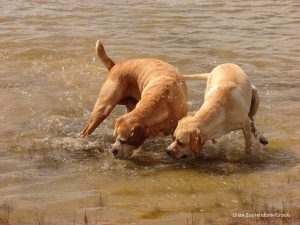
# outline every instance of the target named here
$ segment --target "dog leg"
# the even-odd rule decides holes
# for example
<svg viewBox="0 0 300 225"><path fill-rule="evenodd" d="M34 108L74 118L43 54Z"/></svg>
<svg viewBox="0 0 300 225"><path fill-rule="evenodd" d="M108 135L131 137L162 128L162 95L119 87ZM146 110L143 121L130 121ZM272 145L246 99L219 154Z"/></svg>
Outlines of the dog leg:
<svg viewBox="0 0 300 225"><path fill-rule="evenodd" d="M134 108L135 110L135 106L137 105L133 104L127 104L125 105L127 113L131 112Z"/></svg>
<svg viewBox="0 0 300 225"><path fill-rule="evenodd" d="M257 136L257 132L254 121L254 118L253 118L257 111L259 106L260 101L258 93L256 88L253 84L252 86L252 96L250 109L248 115L251 120L251 131L256 138Z"/></svg>
<svg viewBox="0 0 300 225"><path fill-rule="evenodd" d="M263 145L267 145L268 143L268 141L266 137L265 137L256 130L258 129L256 129L254 120L251 120L251 133L255 136L253 137L258 138L258 141Z"/></svg>
<svg viewBox="0 0 300 225"><path fill-rule="evenodd" d="M251 131L255 137L258 137L259 142L264 145L268 144L268 142L267 138L266 138L258 132L255 126L254 118L253 118L257 111L259 106L260 100L257 89L253 84L252 87L252 96L250 110L248 115L251 120Z"/></svg>
<svg viewBox="0 0 300 225"><path fill-rule="evenodd" d="M243 124L242 129L245 140L245 150L247 154L252 155L252 145L251 128L251 121L249 120Z"/></svg>
<svg viewBox="0 0 300 225"><path fill-rule="evenodd" d="M257 136L257 129L256 129L254 120L251 120L251 132L256 138Z"/></svg>
<svg viewBox="0 0 300 225"><path fill-rule="evenodd" d="M103 85L101 89L96 103L93 110L91 118L88 124L85 129L81 132L80 137L85 137L92 133L101 123L104 119L105 120L110 113L121 99L123 96L123 92L122 85L116 82L109 80L107 80Z"/></svg>
<svg viewBox="0 0 300 225"><path fill-rule="evenodd" d="M126 107L127 113L133 111L131 110L135 109L136 105L138 101L134 98L129 96L130 97L126 97L121 100L118 104L120 105L124 105Z"/></svg>

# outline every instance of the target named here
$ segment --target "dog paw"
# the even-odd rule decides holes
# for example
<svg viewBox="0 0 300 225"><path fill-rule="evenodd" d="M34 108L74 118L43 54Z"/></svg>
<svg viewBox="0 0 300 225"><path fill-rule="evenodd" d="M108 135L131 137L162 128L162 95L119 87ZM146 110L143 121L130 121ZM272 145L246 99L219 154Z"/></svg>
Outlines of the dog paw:
<svg viewBox="0 0 300 225"><path fill-rule="evenodd" d="M267 139L268 138L263 137L265 136L260 135L259 138L259 142L264 145L267 145L269 143Z"/></svg>

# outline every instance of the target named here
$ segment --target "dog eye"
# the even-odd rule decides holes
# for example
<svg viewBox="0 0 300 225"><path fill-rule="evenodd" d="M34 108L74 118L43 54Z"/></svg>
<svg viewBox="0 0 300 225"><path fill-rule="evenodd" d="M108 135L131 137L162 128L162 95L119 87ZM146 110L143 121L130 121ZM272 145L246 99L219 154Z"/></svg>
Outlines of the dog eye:
<svg viewBox="0 0 300 225"><path fill-rule="evenodd" d="M119 142L122 144L126 144L126 141L124 140L119 139Z"/></svg>
<svg viewBox="0 0 300 225"><path fill-rule="evenodd" d="M178 145L183 146L181 145L185 145L184 144L182 141L178 140L177 141Z"/></svg>

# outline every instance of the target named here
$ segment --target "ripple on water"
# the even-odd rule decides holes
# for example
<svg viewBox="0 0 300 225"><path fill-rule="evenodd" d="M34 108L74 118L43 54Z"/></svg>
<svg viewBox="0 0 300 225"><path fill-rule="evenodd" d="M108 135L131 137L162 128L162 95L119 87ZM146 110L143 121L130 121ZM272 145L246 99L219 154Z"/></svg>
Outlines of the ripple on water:
<svg viewBox="0 0 300 225"><path fill-rule="evenodd" d="M253 156L251 157L244 153L244 141L242 132L235 131L218 139L215 145L210 142L206 143L199 157L194 159L180 160L171 159L165 152L166 147L170 144L171 140L167 137L158 139L150 139L138 150L130 160L118 160L114 158L110 152L110 143L113 143L113 138L110 134L94 135L87 139L82 139L78 137L79 133L70 133L65 137L48 135L46 138L37 138L31 139L36 135L32 134L24 135L18 139L18 143L10 149L24 155L34 156L39 160L45 158L49 161L59 162L60 164L81 162L87 169L106 173L109 172L126 175L143 176L147 176L157 174L161 171L178 170L190 170L199 173L203 173L224 175L246 173L255 170L262 171L279 170L292 167L299 163L299 159L293 152L286 149L281 149L263 148L255 138L253 138L254 145Z"/></svg>
<svg viewBox="0 0 300 225"><path fill-rule="evenodd" d="M31 48L27 50L25 50L23 51L18 54L18 58L19 56L21 59L32 60L37 58L41 59L43 57L47 56L50 61L54 56L57 56L57 52L54 50L46 48Z"/></svg>
<svg viewBox="0 0 300 225"><path fill-rule="evenodd" d="M297 3L266 0L247 3L243 1L200 1L158 0L153 2L147 1L91 1L87 4L76 1L44 2L25 1L21 0L16 4L3 0L1 4L0 55L0 121L1 162L0 169L0 222L3 210L3 200L12 203L14 209L11 218L19 216L21 224L33 224L32 215L27 211L35 207L45 212L45 218L59 217L58 222L54 219L53 224L61 224L70 219L72 225L74 214L78 214L76 221L82 221L85 207L88 214L96 217L99 207L108 221L119 223L158 224L173 224L178 218L178 224L186 224L189 213L199 213L212 221L203 220L203 224L214 223L215 218L231 216L231 209L237 212L257 210L250 197L269 202L279 208L288 197L299 202L299 124L298 120L299 66L299 19ZM130 160L116 160L110 152L110 144L114 142L113 132L115 119L125 112L119 106L89 139L80 139L78 135L88 120L100 88L108 73L106 69L97 59L94 49L96 39L102 39L109 55L115 62L131 58L154 57L169 62L185 74L208 72L216 65L226 62L238 63L247 72L260 92L261 104L257 116L257 122L264 130L271 143L262 150L256 140L254 156L250 158L244 153L244 140L241 132L233 132L219 139L216 145L207 143L199 157L187 160L174 160L165 155L165 149L171 141L170 137L149 139ZM190 115L195 113L203 102L205 82L188 82ZM105 196L105 204L99 203L99 191ZM300 206L288 200L288 206L295 207Z"/></svg>

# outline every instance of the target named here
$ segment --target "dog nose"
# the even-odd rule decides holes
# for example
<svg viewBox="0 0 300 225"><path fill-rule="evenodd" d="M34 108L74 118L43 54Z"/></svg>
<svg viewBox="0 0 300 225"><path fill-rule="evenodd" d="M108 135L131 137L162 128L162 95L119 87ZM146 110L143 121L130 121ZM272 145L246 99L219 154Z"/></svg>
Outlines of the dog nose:
<svg viewBox="0 0 300 225"><path fill-rule="evenodd" d="M184 159L187 159L188 157L189 156L185 154L181 157Z"/></svg>
<svg viewBox="0 0 300 225"><path fill-rule="evenodd" d="M113 155L116 156L118 154L119 150L115 148L112 150Z"/></svg>
<svg viewBox="0 0 300 225"><path fill-rule="evenodd" d="M171 150L170 149L166 149L166 153L169 155L171 155Z"/></svg>

